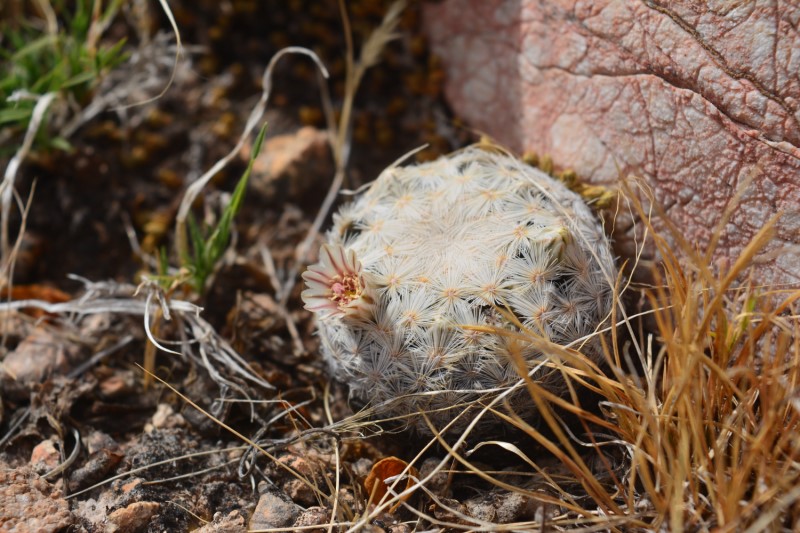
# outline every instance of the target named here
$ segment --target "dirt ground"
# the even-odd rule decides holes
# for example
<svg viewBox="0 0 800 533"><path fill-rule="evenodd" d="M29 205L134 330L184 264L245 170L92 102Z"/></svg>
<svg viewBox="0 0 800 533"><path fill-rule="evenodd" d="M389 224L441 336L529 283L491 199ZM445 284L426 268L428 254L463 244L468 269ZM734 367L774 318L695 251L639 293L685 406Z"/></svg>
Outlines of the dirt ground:
<svg viewBox="0 0 800 533"><path fill-rule="evenodd" d="M364 512L368 498L362 483L377 460L394 455L409 462L426 441L405 435L374 435L376 427L338 436L308 431L349 415L345 388L327 380L319 357L310 314L302 309L298 282L282 304L276 281L297 270L294 253L311 226L336 170L326 138L316 71L309 58L294 55L279 63L267 111L267 138L237 220L234 241L204 295L182 296L203 308L202 317L261 381L254 383L219 366L213 377L201 354L179 355L158 351L153 369L167 384L146 380L142 368L149 348L141 314L105 312L48 314L29 309L3 314L3 376L0 409L0 506L7 517L0 527L15 531L239 531L248 528L297 528L340 523L344 531ZM342 104L346 45L336 2L309 1L170 2L186 48L169 90L152 102L100 114L73 133L71 151L32 152L16 182L21 199L33 194L9 299L40 298L56 304L91 294L133 295L132 290L153 267L146 259L172 247L173 222L185 187L233 148L261 91L261 76L268 61L282 46L304 46L316 51L329 70L334 107ZM352 123L352 155L344 188L355 189L409 150L428 142L430 148L415 157L428 160L476 139L449 112L441 94L442 73L421 36L420 7L414 3L403 13L398 39L390 43L357 92ZM145 57L135 65L123 65L99 91L112 90L127 78L148 80L125 97L130 103L156 96L169 80L174 58L173 41L165 15L153 7L148 17L151 42L145 44L124 18L110 29L111 37L129 36L129 46ZM469 516L490 522L509 522L541 516L543 509L521 495L493 491L475 479L444 472L431 483L431 491ZM230 192L247 164L247 149L215 178L194 208L200 219L215 210L221 193ZM389 2L349 2L355 49L380 22ZM402 507L360 526L364 530L397 532L434 527ZM158 339L181 340L186 322L148 317ZM443 521L459 521L419 494L409 503ZM442 451L434 446L416 463L422 471L435 469ZM481 457L490 469L507 468L514 477L514 462ZM190 406L178 391L206 412ZM242 437L260 444L257 452Z"/></svg>

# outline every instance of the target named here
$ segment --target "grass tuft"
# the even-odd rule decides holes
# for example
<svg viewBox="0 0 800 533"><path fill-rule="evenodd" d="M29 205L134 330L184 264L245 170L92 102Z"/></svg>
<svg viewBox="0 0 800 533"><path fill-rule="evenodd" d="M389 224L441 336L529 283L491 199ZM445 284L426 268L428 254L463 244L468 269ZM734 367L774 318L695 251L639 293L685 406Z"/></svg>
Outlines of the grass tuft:
<svg viewBox="0 0 800 533"><path fill-rule="evenodd" d="M576 518L619 531L646 530L790 531L800 526L800 415L800 350L796 306L800 291L756 286L748 274L753 261L773 237L778 216L771 218L728 267L712 268L710 262L724 222L717 226L710 249L698 254L663 215L666 235L655 230L639 197L628 187L625 195L638 218L645 224L663 261L653 272L654 285L642 289L655 327L649 334L632 316L620 322L634 333L632 341L624 344L616 327L602 341L608 369L599 369L577 350L553 345L532 334L515 335L513 341L538 344L552 355L552 365L571 386L568 398L554 396L530 377L519 349L511 353L518 370L541 415L543 427L534 427L508 408L495 410L497 415L519 429L553 455L570 475L557 479L533 458L522 456L546 486L549 497L484 474L454 449L450 452L468 470L506 489L519 491L562 510L563 527ZM587 389L599 398L599 410L582 404ZM636 353L638 372L623 371L632 351ZM506 443L487 442L478 446L510 446ZM610 318L617 323L617 309Z"/></svg>
<svg viewBox="0 0 800 533"><path fill-rule="evenodd" d="M80 105L92 98L94 89L101 78L127 58L124 39L108 44L101 41L103 34L120 9L121 0L112 1L105 4L92 0L69 2L62 0L42 0L38 6L43 15L43 19L20 17L13 17L0 23L0 126L5 130L0 139L8 141L24 133L32 119L38 95L57 93L62 101ZM37 135L36 148L69 149L69 144L66 139L45 128ZM9 155L7 149L14 146L13 142L0 142L0 157Z"/></svg>

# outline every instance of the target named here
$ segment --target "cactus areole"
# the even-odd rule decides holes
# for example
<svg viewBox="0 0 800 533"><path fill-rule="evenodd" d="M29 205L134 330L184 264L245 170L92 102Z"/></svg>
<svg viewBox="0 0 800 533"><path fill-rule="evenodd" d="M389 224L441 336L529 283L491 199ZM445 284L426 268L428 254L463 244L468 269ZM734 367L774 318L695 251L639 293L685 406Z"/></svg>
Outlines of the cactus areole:
<svg viewBox="0 0 800 533"><path fill-rule="evenodd" d="M519 415L533 417L537 409L524 387L509 391L520 378L511 358L511 349L522 355L534 379L557 393L563 388L563 377L550 364L542 343L522 343L498 332L498 328L571 347L594 359L600 358L598 332L608 324L617 269L602 227L580 196L546 174L507 155L472 147L429 163L386 169L357 199L337 212L318 261L303 274L307 289L301 294L307 309L316 313L323 355L335 378L349 385L352 398L370 407L375 418L392 418L422 433L431 433L422 411L438 430L452 422L450 431L463 430L475 417L461 412L481 407L501 393ZM482 416L482 428L497 422L491 416Z"/></svg>

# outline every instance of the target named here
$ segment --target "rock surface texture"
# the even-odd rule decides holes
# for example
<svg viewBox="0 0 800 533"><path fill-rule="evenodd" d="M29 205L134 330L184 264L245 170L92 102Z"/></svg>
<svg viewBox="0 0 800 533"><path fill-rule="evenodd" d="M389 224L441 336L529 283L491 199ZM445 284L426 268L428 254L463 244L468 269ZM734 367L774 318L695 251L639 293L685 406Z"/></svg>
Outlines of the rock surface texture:
<svg viewBox="0 0 800 533"><path fill-rule="evenodd" d="M12 533L53 533L68 530L76 520L69 509L69 505L58 489L28 469L22 468L14 470L3 468L0 471L0 531Z"/></svg>
<svg viewBox="0 0 800 533"><path fill-rule="evenodd" d="M717 253L733 258L775 212L783 211L776 238L758 265L759 282L798 284L800 278L800 2L654 2L523 0L447 0L426 6L426 26L434 52L444 60L447 76L446 93L456 112L470 124L517 151L530 150L551 155L557 167L575 169L580 176L597 184L611 184L627 174L645 177L654 190L656 200L688 238L701 249L707 244L713 227L739 185L748 175L755 178L726 226Z"/></svg>

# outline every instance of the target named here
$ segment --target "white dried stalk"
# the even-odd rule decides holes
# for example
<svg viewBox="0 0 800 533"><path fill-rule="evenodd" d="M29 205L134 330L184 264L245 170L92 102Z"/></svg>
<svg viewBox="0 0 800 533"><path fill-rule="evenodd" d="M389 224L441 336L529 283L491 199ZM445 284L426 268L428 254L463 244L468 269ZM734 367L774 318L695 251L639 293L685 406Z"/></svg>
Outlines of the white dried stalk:
<svg viewBox="0 0 800 533"><path fill-rule="evenodd" d="M148 282L139 287L111 282L94 283L83 280L87 291L79 298L67 302L53 303L41 300L22 300L0 303L0 311L15 311L27 308L37 308L52 314L76 317L103 313L137 315L145 319L144 328L151 342L161 349L175 354L194 356L193 345L197 345L200 353L199 359L216 383L238 390L246 395L242 387L222 374L218 367L225 368L234 375L268 390L274 390L273 386L250 370L246 361L200 315L202 308L190 302L167 298L156 284ZM169 343L155 338L150 332L148 321L154 305L159 305L166 321L173 317L183 322L190 335L189 340L173 342L184 350L179 352L165 347Z"/></svg>
<svg viewBox="0 0 800 533"><path fill-rule="evenodd" d="M4 264L7 260L10 252L9 247L8 228L11 204L13 197L15 179L20 166L32 147L32 143L50 105L57 94L53 92L38 96L15 93L10 98L34 97L36 101L22 144L9 162L5 170L3 180L0 184L0 250Z"/></svg>

